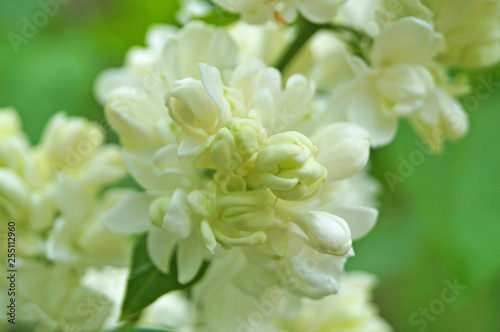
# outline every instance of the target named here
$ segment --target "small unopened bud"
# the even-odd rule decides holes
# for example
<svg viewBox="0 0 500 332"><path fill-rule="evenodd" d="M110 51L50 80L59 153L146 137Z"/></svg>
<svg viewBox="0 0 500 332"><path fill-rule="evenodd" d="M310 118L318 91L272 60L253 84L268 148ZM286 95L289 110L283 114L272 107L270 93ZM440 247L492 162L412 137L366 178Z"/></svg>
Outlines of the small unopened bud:
<svg viewBox="0 0 500 332"><path fill-rule="evenodd" d="M161 229L163 226L163 220L168 210L170 203L171 199L171 195L165 195L160 197L159 197L152 202L149 208L149 218L152 223L153 224Z"/></svg>
<svg viewBox="0 0 500 332"><path fill-rule="evenodd" d="M166 96L166 103L171 117L187 134L205 138L216 133L219 122L219 110L216 104L207 93L201 81L195 80L191 78L186 78L175 82L172 88Z"/></svg>
<svg viewBox="0 0 500 332"><path fill-rule="evenodd" d="M307 137L297 132L285 132L273 136L268 139L264 148L258 154L256 162L256 167L259 174L259 178L263 185L271 189L274 194L278 197L285 200L300 200L312 195L318 191L325 180L327 173L326 169L313 159L316 148Z"/></svg>
<svg viewBox="0 0 500 332"><path fill-rule="evenodd" d="M252 157L263 144L267 136L265 130L259 122L247 119L233 119L228 122L226 127L219 130L210 145L210 153L213 164L221 170L232 170L239 166Z"/></svg>
<svg viewBox="0 0 500 332"><path fill-rule="evenodd" d="M346 255L350 251L352 244L350 229L344 219L326 212L311 212L297 221L297 223L308 237L310 245L317 250L324 253L342 256Z"/></svg>
<svg viewBox="0 0 500 332"><path fill-rule="evenodd" d="M244 231L255 232L267 229L274 223L274 216L273 211L270 207L266 197L263 193L256 191L245 191L247 192L232 193L229 195L223 195L217 198L217 206L222 209L221 217L222 219L229 229L236 231Z"/></svg>

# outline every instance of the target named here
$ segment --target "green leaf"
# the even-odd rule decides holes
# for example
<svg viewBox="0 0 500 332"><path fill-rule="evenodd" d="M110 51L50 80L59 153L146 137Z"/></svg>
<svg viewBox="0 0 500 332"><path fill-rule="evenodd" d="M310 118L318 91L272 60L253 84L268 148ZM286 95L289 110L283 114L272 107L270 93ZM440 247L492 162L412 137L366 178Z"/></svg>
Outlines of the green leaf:
<svg viewBox="0 0 500 332"><path fill-rule="evenodd" d="M203 264L195 278L188 283L182 284L177 281L177 262L175 252L170 264L170 274L165 274L155 267L149 258L146 244L148 235L144 234L138 237L134 250L132 266L130 276L127 285L126 293L121 312L121 320L137 318L141 311L161 296L172 291L186 289L195 284L203 276L208 266L208 262Z"/></svg>

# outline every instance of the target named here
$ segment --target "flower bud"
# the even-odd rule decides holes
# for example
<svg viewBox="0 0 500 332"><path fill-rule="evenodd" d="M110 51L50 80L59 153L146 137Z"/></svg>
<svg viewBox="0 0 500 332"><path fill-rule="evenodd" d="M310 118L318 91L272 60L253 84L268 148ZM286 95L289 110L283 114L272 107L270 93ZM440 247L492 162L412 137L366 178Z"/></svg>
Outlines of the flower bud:
<svg viewBox="0 0 500 332"><path fill-rule="evenodd" d="M175 141L175 137L174 133L175 129L164 108L155 103L148 91L130 87L122 87L111 91L105 110L107 120L119 136L122 144L125 148L132 149L158 149Z"/></svg>
<svg viewBox="0 0 500 332"><path fill-rule="evenodd" d="M274 194L278 197L285 200L301 200L317 192L325 180L327 173L326 169L314 160L314 155L316 148L307 137L297 132L286 132L274 135L267 140L266 145L263 150L258 153L256 164L256 168L259 173L259 178L263 185L271 189Z"/></svg>
<svg viewBox="0 0 500 332"><path fill-rule="evenodd" d="M226 194L230 192L236 192L245 191L247 187L247 183L243 177L233 173L225 171L218 171L214 176L214 181L218 186L222 193Z"/></svg>
<svg viewBox="0 0 500 332"><path fill-rule="evenodd" d="M201 81L195 80L191 78L186 78L175 82L166 97L166 103L171 117L187 134L205 138L216 133L219 123L219 110L216 104L207 93Z"/></svg>
<svg viewBox="0 0 500 332"><path fill-rule="evenodd" d="M350 230L346 222L341 218L326 212L310 212L310 213L299 219L297 223L307 236L308 240L310 246L319 251L326 254L330 254L340 256L344 256L350 251L352 243Z"/></svg>
<svg viewBox="0 0 500 332"><path fill-rule="evenodd" d="M17 137L23 135L21 131L21 126L19 116L14 110L6 108L8 109L0 109L0 140L6 137L13 137L11 136Z"/></svg>
<svg viewBox="0 0 500 332"><path fill-rule="evenodd" d="M29 190L25 183L12 171L7 169L0 169L0 216L6 220L11 219L20 220L18 219L23 219L29 208Z"/></svg>
<svg viewBox="0 0 500 332"><path fill-rule="evenodd" d="M265 130L259 122L247 119L231 119L228 123L226 127L219 130L210 145L210 153L213 164L220 169L225 170L233 170L251 158L258 150L262 145L267 137Z"/></svg>
<svg viewBox="0 0 500 332"><path fill-rule="evenodd" d="M424 66L412 66L403 64L399 64L388 67L381 71L375 82L378 90L388 104L392 111L395 115L403 115L411 113L421 107L427 95L434 87L434 80L430 72Z"/></svg>
<svg viewBox="0 0 500 332"><path fill-rule="evenodd" d="M151 223L157 227L162 228L163 226L163 220L168 210L171 200L171 195L166 195L159 197L154 200L149 207L149 211L148 213Z"/></svg>
<svg viewBox="0 0 500 332"><path fill-rule="evenodd" d="M468 129L468 118L462 106L451 96L443 90L438 88L431 94L422 108L417 113L412 115L409 119L415 129L424 140L432 152L440 152L442 148L442 144L445 139L456 140L464 136Z"/></svg>
<svg viewBox="0 0 500 332"><path fill-rule="evenodd" d="M221 218L229 229L236 231L257 232L269 228L274 222L274 215L264 194L258 191L244 191L246 192L232 193L229 195L222 195L217 198L217 207L222 209Z"/></svg>
<svg viewBox="0 0 500 332"><path fill-rule="evenodd" d="M102 130L99 126L80 118L69 118L60 113L54 116L45 130L41 141L40 152L48 158L54 168L68 171L81 165L88 160L94 152L103 142L104 136Z"/></svg>

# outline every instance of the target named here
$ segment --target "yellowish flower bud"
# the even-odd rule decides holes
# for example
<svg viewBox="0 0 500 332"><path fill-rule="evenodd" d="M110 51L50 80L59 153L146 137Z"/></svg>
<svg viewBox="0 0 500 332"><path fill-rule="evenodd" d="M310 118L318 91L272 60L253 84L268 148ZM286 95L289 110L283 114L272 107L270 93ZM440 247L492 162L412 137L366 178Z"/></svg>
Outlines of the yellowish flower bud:
<svg viewBox="0 0 500 332"><path fill-rule="evenodd" d="M312 212L299 219L298 224L308 237L309 245L320 252L341 256L345 255L350 251L352 244L350 229L345 221L339 217L326 212Z"/></svg>
<svg viewBox="0 0 500 332"><path fill-rule="evenodd" d="M6 137L14 136L14 137L23 135L21 131L21 127L20 120L18 114L14 110L10 109L0 109L0 140Z"/></svg>
<svg viewBox="0 0 500 332"><path fill-rule="evenodd" d="M230 192L238 192L246 190L247 184L243 177L233 173L224 171L218 171L214 176L214 181L218 184L219 188L222 192L222 193L226 194Z"/></svg>
<svg viewBox="0 0 500 332"><path fill-rule="evenodd" d="M196 80L189 78L175 82L172 88L166 97L166 103L171 117L187 134L199 137L207 137L217 132L219 121L219 110L216 104L207 93L201 81Z"/></svg>
<svg viewBox="0 0 500 332"><path fill-rule="evenodd" d="M98 126L90 122L80 118L69 118L60 113L53 117L43 135L40 147L40 152L48 158L54 169L68 171L78 167L88 160L94 152L103 142L104 137L102 129Z"/></svg>
<svg viewBox="0 0 500 332"><path fill-rule="evenodd" d="M247 119L233 119L228 122L226 127L219 130L211 143L210 150L211 159L214 165L220 169L225 170L232 170L239 166L253 156L263 144L267 136L265 130L259 122Z"/></svg>
<svg viewBox="0 0 500 332"><path fill-rule="evenodd" d="M152 223L153 224L161 229L163 226L163 220L168 210L171 200L171 195L165 195L160 197L159 197L152 202L149 208L149 218Z"/></svg>
<svg viewBox="0 0 500 332"><path fill-rule="evenodd" d="M218 208L222 208L221 217L227 227L232 230L237 231L242 231L255 232L267 229L273 224L274 220L273 212L269 205L267 199L263 193L258 191L245 191L247 192L232 193L229 195L223 195L218 197L217 202Z"/></svg>
<svg viewBox="0 0 500 332"><path fill-rule="evenodd" d="M301 200L317 192L325 180L327 173L326 169L321 165L315 161L314 156L316 148L307 137L297 132L287 132L274 135L267 140L266 145L263 150L258 153L256 164L256 168L259 173L259 178L263 185L271 189L274 194L278 197L285 200Z"/></svg>
<svg viewBox="0 0 500 332"><path fill-rule="evenodd" d="M28 212L29 206L29 193L28 188L24 182L13 172L7 169L0 169L0 216L8 221L11 219L18 221Z"/></svg>

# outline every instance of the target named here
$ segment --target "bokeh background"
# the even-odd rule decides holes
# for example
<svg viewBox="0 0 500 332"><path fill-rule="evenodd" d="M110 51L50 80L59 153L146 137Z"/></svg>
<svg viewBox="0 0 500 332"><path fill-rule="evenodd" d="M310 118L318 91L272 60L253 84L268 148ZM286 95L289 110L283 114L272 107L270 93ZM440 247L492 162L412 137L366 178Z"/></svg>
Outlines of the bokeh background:
<svg viewBox="0 0 500 332"><path fill-rule="evenodd" d="M374 297L384 317L400 332L423 331L436 332L451 331L500 332L500 84L485 86L484 81L500 82L500 67L471 74L472 97L464 100L471 122L470 134L456 144L448 144L440 156L426 156L404 175L397 169L422 149L408 125L402 124L394 144L372 152L371 172L382 183L380 219L374 231L355 245L357 256L348 262L347 270L361 269L376 274L380 279ZM106 68L121 66L126 50L133 45L142 45L146 29L155 22L173 23L177 2L173 0L151 1L65 0L45 25L15 51L9 39L10 32L21 36L25 18L29 20L42 9L39 0L0 1L0 107L13 106L20 112L31 141L36 143L44 125L55 112L64 111L71 115L81 115L100 122L104 113L93 97L93 83L97 75ZM466 286L455 300L442 308L437 304L448 281ZM386 179L387 172L403 176L392 191ZM433 305L426 323L411 324L411 317L418 321L424 317L421 312ZM484 98L484 91L492 92ZM117 138L110 134L111 142Z"/></svg>

